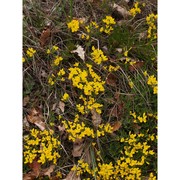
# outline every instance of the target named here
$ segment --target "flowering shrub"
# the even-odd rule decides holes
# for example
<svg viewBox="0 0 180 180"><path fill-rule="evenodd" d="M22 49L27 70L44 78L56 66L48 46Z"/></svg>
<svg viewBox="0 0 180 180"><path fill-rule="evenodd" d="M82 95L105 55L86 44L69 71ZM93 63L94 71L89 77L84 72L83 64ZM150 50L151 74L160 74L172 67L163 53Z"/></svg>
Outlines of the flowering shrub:
<svg viewBox="0 0 180 180"><path fill-rule="evenodd" d="M58 152L60 148L60 141L59 141L54 137L53 136L54 132L45 130L44 131L40 131L36 129L31 129L30 132L30 134L24 137L24 163L26 164L28 163L32 163L35 158L39 160L37 161L42 164L46 163L47 162L53 162L53 164L56 164L58 159L60 156Z"/></svg>
<svg viewBox="0 0 180 180"><path fill-rule="evenodd" d="M158 86L157 75L157 68L156 37L157 39L156 25L157 15L150 13L145 4L137 1L124 12L127 12L127 16L122 15L124 20L118 22L119 16L115 13L119 9L103 9L102 13L109 12L105 15L100 13L97 18L95 15L84 18L77 14L79 9L71 10L71 15L64 18L65 12L61 15L62 22L59 22L61 12L53 12L60 8L54 8L50 19L58 14L58 18L53 21L53 27L47 27L51 30L50 37L46 37L43 30L40 39L45 38L50 39L46 46L41 47L32 45L24 46L29 48L24 50L23 56L22 60L25 74L24 93L30 100L24 105L24 116L31 117L30 121L27 117L29 125L24 124L24 140L23 149L25 172L29 174L29 168L33 171L34 162L39 163L42 170L37 176L42 176L43 173L49 176L49 179L66 179L73 178L105 180L114 179L136 180L144 179L155 180L157 175L157 167L156 163L157 155L157 90ZM33 106L39 107L43 113L29 113ZM70 2L61 6L65 8L62 12L66 11L67 6L75 6L75 3ZM45 168L54 167L51 173L45 173ZM93 7L98 5L94 2ZM36 42L37 38L32 41Z"/></svg>

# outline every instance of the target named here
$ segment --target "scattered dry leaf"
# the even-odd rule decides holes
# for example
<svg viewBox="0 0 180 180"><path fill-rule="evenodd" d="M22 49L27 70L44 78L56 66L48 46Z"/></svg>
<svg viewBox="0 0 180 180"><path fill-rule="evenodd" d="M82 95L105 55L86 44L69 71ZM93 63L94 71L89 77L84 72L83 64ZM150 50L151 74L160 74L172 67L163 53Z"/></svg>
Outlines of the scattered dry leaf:
<svg viewBox="0 0 180 180"><path fill-rule="evenodd" d="M71 51L71 53L78 53L78 55L84 62L85 56L84 57L85 52L83 48L82 47L82 46L78 45L76 47L78 48L75 50Z"/></svg>
<svg viewBox="0 0 180 180"><path fill-rule="evenodd" d="M37 162L37 160L35 160L30 164L29 165L29 166L32 170L33 171L35 176L38 177L40 173L40 169L41 167L40 163Z"/></svg>
<svg viewBox="0 0 180 180"><path fill-rule="evenodd" d="M45 28L42 32L40 38L40 44L42 48L45 44L46 44L50 37L51 33L51 32L50 28Z"/></svg>
<svg viewBox="0 0 180 180"><path fill-rule="evenodd" d="M33 108L30 113L31 114L27 115L27 120L31 123L35 124L37 126L43 131L45 129L45 125L43 116L41 112L39 111L41 110L38 110L34 108Z"/></svg>
<svg viewBox="0 0 180 180"><path fill-rule="evenodd" d="M64 132L65 130L65 129L64 125L60 126L59 124L58 128L60 132Z"/></svg>
<svg viewBox="0 0 180 180"><path fill-rule="evenodd" d="M123 124L119 121L117 121L113 123L112 125L113 131L112 129L113 132L119 130L122 125Z"/></svg>
<svg viewBox="0 0 180 180"><path fill-rule="evenodd" d="M120 53L122 53L123 49L121 48L116 48L115 50Z"/></svg>
<svg viewBox="0 0 180 180"><path fill-rule="evenodd" d="M124 17L126 17L130 15L129 11L128 11L123 7L119 6L118 4L114 3L113 5L112 3L112 8L116 10L118 12Z"/></svg>
<svg viewBox="0 0 180 180"><path fill-rule="evenodd" d="M92 118L92 122L95 127L96 127L97 129L100 124L102 120L102 119L99 113L97 113L96 109L92 108L94 109L91 109Z"/></svg>
<svg viewBox="0 0 180 180"><path fill-rule="evenodd" d="M45 78L49 77L48 76L48 74L44 71L46 70L42 70L41 72L41 76Z"/></svg>
<svg viewBox="0 0 180 180"><path fill-rule="evenodd" d="M70 171L69 173L64 180L81 180L80 175L77 176L76 173L76 171Z"/></svg>
<svg viewBox="0 0 180 180"><path fill-rule="evenodd" d="M113 117L119 118L122 113L122 112L124 105L123 103L119 103L115 105L109 110L109 113L111 116L115 116Z"/></svg>
<svg viewBox="0 0 180 180"><path fill-rule="evenodd" d="M30 126L27 120L27 117L24 117L23 122L23 127L29 129Z"/></svg>
<svg viewBox="0 0 180 180"><path fill-rule="evenodd" d="M114 87L116 86L117 78L114 74L111 73L107 75L109 76L106 77L106 83L111 86L115 86Z"/></svg>
<svg viewBox="0 0 180 180"><path fill-rule="evenodd" d="M28 103L30 99L30 98L31 97L27 96L23 98L23 106L26 106Z"/></svg>
<svg viewBox="0 0 180 180"><path fill-rule="evenodd" d="M72 153L73 157L80 157L82 155L83 149L83 140L81 139L76 139L74 143L73 144L73 148Z"/></svg>
<svg viewBox="0 0 180 180"><path fill-rule="evenodd" d="M23 175L23 180L34 180L36 177L34 173L34 171L33 173L32 171L28 173Z"/></svg>
<svg viewBox="0 0 180 180"><path fill-rule="evenodd" d="M43 174L49 176L47 177L51 178L51 173L54 171L55 165L51 165L50 167L43 170Z"/></svg>
<svg viewBox="0 0 180 180"><path fill-rule="evenodd" d="M58 128L60 132L60 136L66 135L65 128L63 124L62 126L60 125L59 124ZM64 138L65 138L65 137L64 136Z"/></svg>
<svg viewBox="0 0 180 180"><path fill-rule="evenodd" d="M59 103L59 107L62 112L64 113L65 103L61 101Z"/></svg>
<svg viewBox="0 0 180 180"><path fill-rule="evenodd" d="M90 166L92 162L91 160L89 148L85 150L83 158L84 160L84 162L88 163Z"/></svg>
<svg viewBox="0 0 180 180"><path fill-rule="evenodd" d="M136 71L136 70L141 68L144 64L144 62L142 61L136 61L135 64L129 66L129 70L132 72Z"/></svg>

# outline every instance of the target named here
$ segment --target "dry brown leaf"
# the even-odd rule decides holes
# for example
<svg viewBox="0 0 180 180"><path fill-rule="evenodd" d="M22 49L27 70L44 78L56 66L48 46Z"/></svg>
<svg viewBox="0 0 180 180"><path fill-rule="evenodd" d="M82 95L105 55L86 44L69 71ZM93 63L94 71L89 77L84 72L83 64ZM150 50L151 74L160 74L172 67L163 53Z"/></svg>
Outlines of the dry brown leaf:
<svg viewBox="0 0 180 180"><path fill-rule="evenodd" d="M129 70L132 72L136 71L138 69L143 68L141 67L145 64L144 63L143 61L136 61L135 64L129 66Z"/></svg>
<svg viewBox="0 0 180 180"><path fill-rule="evenodd" d="M114 9L124 17L126 17L130 15L129 11L128 11L123 7L119 6L119 5L115 3L113 4L112 5L113 10Z"/></svg>
<svg viewBox="0 0 180 180"><path fill-rule="evenodd" d="M77 176L76 173L76 171L70 171L69 173L64 180L81 180L80 175Z"/></svg>
<svg viewBox="0 0 180 180"><path fill-rule="evenodd" d="M85 53L84 48L83 50L82 46L78 45L77 46L76 45L77 49L70 52L73 53L77 53L80 58L84 61L85 57L84 55Z"/></svg>
<svg viewBox="0 0 180 180"><path fill-rule="evenodd" d="M62 112L64 113L65 103L61 101L59 103L59 107Z"/></svg>
<svg viewBox="0 0 180 180"><path fill-rule="evenodd" d="M34 180L36 177L34 173L34 171L33 173L32 171L28 173L23 175L23 180Z"/></svg>
<svg viewBox="0 0 180 180"><path fill-rule="evenodd" d="M63 133L65 130L65 126L64 125L60 126L60 124L58 127L59 131Z"/></svg>
<svg viewBox="0 0 180 180"><path fill-rule="evenodd" d="M50 37L51 33L51 32L50 28L45 28L42 32L40 38L40 44L42 47L46 44Z"/></svg>
<svg viewBox="0 0 180 180"><path fill-rule="evenodd" d="M46 70L42 70L41 72L41 76L45 78L49 77L48 76L48 74L44 71Z"/></svg>
<svg viewBox="0 0 180 180"><path fill-rule="evenodd" d="M116 86L117 78L116 76L111 73L107 75L109 76L106 77L106 82L107 84L115 87Z"/></svg>
<svg viewBox="0 0 180 180"><path fill-rule="evenodd" d="M27 96L23 98L23 106L26 106L28 103L30 99L30 98L31 97Z"/></svg>
<svg viewBox="0 0 180 180"><path fill-rule="evenodd" d="M40 173L40 169L41 167L40 163L37 162L37 160L35 160L30 164L29 165L29 166L32 170L33 171L35 176L38 177Z"/></svg>
<svg viewBox="0 0 180 180"><path fill-rule="evenodd" d="M122 113L122 112L124 105L123 103L120 103L116 104L111 108L109 112L110 112L110 115L115 117L119 118Z"/></svg>
<svg viewBox="0 0 180 180"><path fill-rule="evenodd" d="M113 132L119 130L122 125L123 124L119 121L117 121L113 123L112 125L113 131L112 129Z"/></svg>
<svg viewBox="0 0 180 180"><path fill-rule="evenodd" d="M84 162L88 163L90 166L92 162L91 160L90 151L89 147L88 149L85 150L83 158L84 160Z"/></svg>
<svg viewBox="0 0 180 180"><path fill-rule="evenodd" d="M47 177L51 178L51 173L54 171L55 165L51 165L50 167L43 170L43 174L49 176Z"/></svg>
<svg viewBox="0 0 180 180"><path fill-rule="evenodd" d="M98 127L101 123L102 119L99 113L97 113L96 109L92 108L94 109L91 109L92 118L92 122L95 127L98 128Z"/></svg>
<svg viewBox="0 0 180 180"><path fill-rule="evenodd" d="M43 116L41 112L39 111L41 110L38 110L34 108L33 108L30 113L31 114L27 115L27 120L32 123L39 127L42 131L45 129L45 125Z"/></svg>
<svg viewBox="0 0 180 180"><path fill-rule="evenodd" d="M27 120L27 117L24 117L23 122L23 127L29 129L30 126Z"/></svg>
<svg viewBox="0 0 180 180"><path fill-rule="evenodd" d="M80 157L82 155L83 149L83 140L81 139L76 139L74 143L73 144L73 148L72 153L73 157Z"/></svg>

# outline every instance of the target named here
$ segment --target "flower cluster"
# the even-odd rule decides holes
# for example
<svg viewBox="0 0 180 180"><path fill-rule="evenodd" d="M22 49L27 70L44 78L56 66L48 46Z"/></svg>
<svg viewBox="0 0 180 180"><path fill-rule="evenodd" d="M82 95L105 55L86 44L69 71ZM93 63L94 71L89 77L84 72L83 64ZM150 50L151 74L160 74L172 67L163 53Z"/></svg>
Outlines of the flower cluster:
<svg viewBox="0 0 180 180"><path fill-rule="evenodd" d="M103 53L103 51L99 49L97 49L93 46L92 48L93 52L91 54L92 58L95 63L100 64L104 61L107 61L108 59Z"/></svg>
<svg viewBox="0 0 180 180"><path fill-rule="evenodd" d="M78 88L84 95L79 96L79 100L83 101L83 105L81 104L77 104L77 106L76 106L79 112L80 112L83 114L87 113L87 112L93 108L95 108L97 112L101 113L101 110L98 108L102 107L102 105L96 102L96 101L92 96L98 95L100 92L104 92L105 89L104 88L105 81L102 81L100 76L93 70L92 65L88 64L86 64L87 69L83 69L83 70L79 68L79 63L75 63L74 66L75 67L69 68L69 72L70 71L68 79L72 80L73 86Z"/></svg>
<svg viewBox="0 0 180 180"><path fill-rule="evenodd" d="M49 83L52 87L54 85L56 81L54 73L53 75L52 73L48 80L48 85Z"/></svg>
<svg viewBox="0 0 180 180"><path fill-rule="evenodd" d="M56 56L53 62L53 64L54 66L58 66L63 59L61 56Z"/></svg>
<svg viewBox="0 0 180 180"><path fill-rule="evenodd" d="M110 16L106 16L106 18L102 20L104 24L103 27L100 28L100 32L106 32L104 33L109 34L114 30L113 25L117 24L116 23L114 19L115 18L113 18Z"/></svg>
<svg viewBox="0 0 180 180"><path fill-rule="evenodd" d="M60 149L60 144L61 144L59 140L56 139L58 138L53 137L54 132L46 130L42 131L35 129L31 129L30 132L30 134L24 137L24 160L25 158L24 162L25 164L30 163L32 163L35 158L39 160L37 161L42 164L46 163L47 162L53 162L55 165L60 156L57 150Z"/></svg>
<svg viewBox="0 0 180 180"><path fill-rule="evenodd" d="M88 163L84 162L84 160L82 159L80 160L78 160L78 165L74 165L71 170L74 171L76 171L76 175L80 175L84 173L92 174L91 170Z"/></svg>
<svg viewBox="0 0 180 180"><path fill-rule="evenodd" d="M133 5L135 6L129 10L131 11L129 11L132 16L135 17L137 15L135 14L141 13L141 9L139 7L139 2L137 2Z"/></svg>
<svg viewBox="0 0 180 180"><path fill-rule="evenodd" d="M79 122L79 117L78 113L75 117L75 118L73 122L69 121L65 121L65 120L61 122L64 124L65 128L69 135L69 140L73 141L74 143L76 139L81 139L85 137L90 137L94 138L95 136L93 129L90 129L88 126L87 128L84 122Z"/></svg>
<svg viewBox="0 0 180 180"><path fill-rule="evenodd" d="M85 25L85 29L86 33L82 33L81 36L82 40L83 39L89 40L89 39L91 35L91 33L95 32L93 31L99 28L98 24L94 21L93 21L91 22L90 23L90 24L86 26Z"/></svg>
<svg viewBox="0 0 180 180"><path fill-rule="evenodd" d="M146 33L148 33L147 37L150 38L152 37L153 39L157 39L157 29L156 25L157 17L158 17L156 13L156 15L152 13L153 14L149 14L146 18L146 20L148 27L148 32Z"/></svg>
<svg viewBox="0 0 180 180"><path fill-rule="evenodd" d="M61 100L65 102L69 99L69 94L65 93L62 98Z"/></svg>
<svg viewBox="0 0 180 180"><path fill-rule="evenodd" d="M152 88L153 86L153 93L156 94L157 94L157 89L158 91L157 87L158 89L157 85L158 83L156 77L153 76L155 75L152 75L148 77L148 79L147 84L151 86Z"/></svg>
<svg viewBox="0 0 180 180"><path fill-rule="evenodd" d="M74 19L75 20L70 21L72 22L67 23L68 28L73 32L77 32L79 29L79 21Z"/></svg>
<svg viewBox="0 0 180 180"><path fill-rule="evenodd" d="M110 124L109 123L105 124L100 124L97 129L96 132L92 129L91 128L86 126L84 122L80 122L78 113L76 115L73 122L69 121L67 121L63 120L62 123L64 124L65 128L69 135L69 140L73 141L74 143L77 139L81 139L80 140L86 137L96 138L97 137L105 136L105 133L112 133L112 128Z"/></svg>
<svg viewBox="0 0 180 180"><path fill-rule="evenodd" d="M33 57L36 52L36 50L32 48L28 48L28 51L27 49L26 53L28 57Z"/></svg>
<svg viewBox="0 0 180 180"><path fill-rule="evenodd" d="M54 47L53 45L51 49L47 49L46 53L49 54L56 52L59 48L59 47L54 45Z"/></svg>

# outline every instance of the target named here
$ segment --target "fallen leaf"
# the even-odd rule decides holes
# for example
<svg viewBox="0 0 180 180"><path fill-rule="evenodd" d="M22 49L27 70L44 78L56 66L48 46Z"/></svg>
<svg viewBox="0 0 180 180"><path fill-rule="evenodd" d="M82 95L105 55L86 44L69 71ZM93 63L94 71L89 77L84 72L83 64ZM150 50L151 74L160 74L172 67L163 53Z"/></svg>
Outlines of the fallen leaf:
<svg viewBox="0 0 180 180"><path fill-rule="evenodd" d="M40 38L40 44L42 48L45 44L46 44L50 37L51 33L51 32L50 28L45 28L42 32Z"/></svg>
<svg viewBox="0 0 180 180"><path fill-rule="evenodd" d="M119 99L120 93L121 92L116 92L114 95L114 99L117 100Z"/></svg>
<svg viewBox="0 0 180 180"><path fill-rule="evenodd" d="M56 108L57 103L54 103L52 106L52 110L53 112Z"/></svg>
<svg viewBox="0 0 180 180"><path fill-rule="evenodd" d="M64 180L81 180L80 175L77 176L76 173L76 171L70 171L69 173Z"/></svg>
<svg viewBox="0 0 180 180"><path fill-rule="evenodd" d="M115 3L111 5L113 9L114 9L124 17L130 16L129 10L128 12L124 7L119 6L119 5Z"/></svg>
<svg viewBox="0 0 180 180"><path fill-rule="evenodd" d="M117 121L113 123L112 125L113 131L112 129L113 132L119 130L122 125L123 124L119 121Z"/></svg>
<svg viewBox="0 0 180 180"><path fill-rule="evenodd" d="M35 124L37 126L43 131L45 129L45 125L43 116L41 112L39 111L41 110L38 110L34 108L33 108L30 113L31 114L27 115L27 120L31 123Z"/></svg>
<svg viewBox="0 0 180 180"><path fill-rule="evenodd" d="M28 174L23 174L23 180L34 180L36 177L34 173L35 172L30 171L32 172L26 173Z"/></svg>
<svg viewBox="0 0 180 180"><path fill-rule="evenodd" d="M62 112L64 113L65 103L61 101L59 103L59 107Z"/></svg>
<svg viewBox="0 0 180 180"><path fill-rule="evenodd" d="M82 47L82 46L78 45L76 47L78 48L75 50L71 51L71 53L78 53L78 55L84 62L85 56L84 57L85 52L83 48Z"/></svg>
<svg viewBox="0 0 180 180"><path fill-rule="evenodd" d="M92 118L92 122L95 127L98 128L98 127L101 123L102 119L99 113L97 113L96 109L92 108L94 109L91 109Z"/></svg>
<svg viewBox="0 0 180 180"><path fill-rule="evenodd" d="M73 157L80 157L82 155L83 149L83 139L76 139L74 143L73 144L73 148L72 153Z"/></svg>
<svg viewBox="0 0 180 180"><path fill-rule="evenodd" d="M40 169L41 167L40 163L37 162L37 160L32 160L34 161L30 164L29 165L29 166L32 170L33 171L35 176L38 177L40 173Z"/></svg>
<svg viewBox="0 0 180 180"><path fill-rule="evenodd" d="M119 118L122 113L122 112L124 105L123 103L117 103L119 104L115 104L109 111L109 113L112 117L113 116L117 118Z"/></svg>
<svg viewBox="0 0 180 180"><path fill-rule="evenodd" d="M41 76L45 78L49 77L48 76L48 74L44 71L46 70L42 70L41 72Z"/></svg>
<svg viewBox="0 0 180 180"><path fill-rule="evenodd" d="M23 106L26 106L28 103L30 99L30 98L31 97L27 96L23 98Z"/></svg>
<svg viewBox="0 0 180 180"><path fill-rule="evenodd" d="M136 71L136 70L141 68L144 64L144 62L142 61L136 61L135 64L129 66L129 70L132 72Z"/></svg>
<svg viewBox="0 0 180 180"><path fill-rule="evenodd" d="M106 77L106 83L111 86L115 86L114 87L116 86L117 78L114 74L111 73L107 75L109 76Z"/></svg>
<svg viewBox="0 0 180 180"><path fill-rule="evenodd" d="M84 162L89 163L87 164L91 165L92 161L91 162L90 150L91 149L87 148L84 153L83 160L84 158Z"/></svg>
<svg viewBox="0 0 180 180"><path fill-rule="evenodd" d="M116 48L115 50L120 53L122 53L123 49L121 48Z"/></svg>
<svg viewBox="0 0 180 180"><path fill-rule="evenodd" d="M59 124L58 128L60 132L64 132L65 130L65 129L64 125L60 126Z"/></svg>
<svg viewBox="0 0 180 180"><path fill-rule="evenodd" d="M27 120L27 117L24 117L23 122L23 127L29 129L30 126Z"/></svg>
<svg viewBox="0 0 180 180"><path fill-rule="evenodd" d="M65 126L64 125L60 126L59 124L58 128L60 132L61 137L63 135L65 135Z"/></svg>
<svg viewBox="0 0 180 180"><path fill-rule="evenodd" d="M54 171L55 165L51 165L50 167L43 170L43 175L47 175L50 179L51 177L51 173Z"/></svg>

